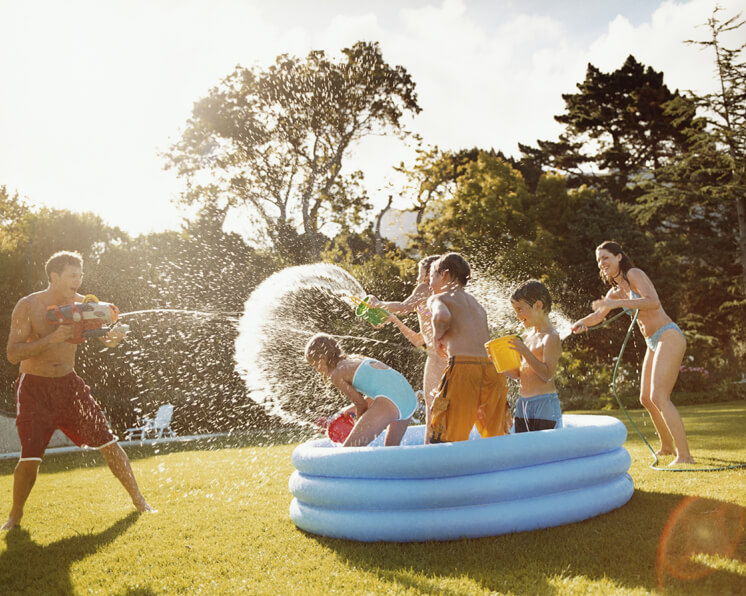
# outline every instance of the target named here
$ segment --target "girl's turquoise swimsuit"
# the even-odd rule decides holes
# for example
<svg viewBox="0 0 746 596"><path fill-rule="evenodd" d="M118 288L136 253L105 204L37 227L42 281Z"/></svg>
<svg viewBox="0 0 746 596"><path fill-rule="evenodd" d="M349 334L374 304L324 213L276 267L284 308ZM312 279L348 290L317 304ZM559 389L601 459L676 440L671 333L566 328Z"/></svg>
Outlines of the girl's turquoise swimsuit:
<svg viewBox="0 0 746 596"><path fill-rule="evenodd" d="M376 360L368 358L361 362L354 375L352 383L353 387L360 392L374 399L381 397L386 397L396 406L400 414L399 419L405 420L411 417L417 406L417 399L414 391L409 383L401 373L389 367L382 369L373 367L372 363L383 364Z"/></svg>

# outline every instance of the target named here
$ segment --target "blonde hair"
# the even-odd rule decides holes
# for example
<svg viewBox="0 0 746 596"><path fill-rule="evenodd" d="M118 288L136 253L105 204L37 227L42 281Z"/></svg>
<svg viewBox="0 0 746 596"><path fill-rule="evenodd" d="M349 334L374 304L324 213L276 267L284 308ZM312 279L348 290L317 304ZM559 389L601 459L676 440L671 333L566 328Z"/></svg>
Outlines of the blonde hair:
<svg viewBox="0 0 746 596"><path fill-rule="evenodd" d="M305 348L305 357L308 363L314 365L319 362L322 358L326 360L327 365L330 369L334 369L340 361L344 359L346 355L341 349L337 341L330 335L322 333L316 333L308 342Z"/></svg>

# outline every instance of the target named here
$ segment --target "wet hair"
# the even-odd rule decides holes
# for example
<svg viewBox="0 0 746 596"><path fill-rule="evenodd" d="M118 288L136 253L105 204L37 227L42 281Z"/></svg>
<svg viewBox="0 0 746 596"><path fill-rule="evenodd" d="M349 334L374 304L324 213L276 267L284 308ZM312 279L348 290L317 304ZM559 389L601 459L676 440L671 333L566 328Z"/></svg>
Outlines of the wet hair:
<svg viewBox="0 0 746 596"><path fill-rule="evenodd" d="M423 270L427 272L429 278L429 272L431 264L440 258L440 255L430 255L420 260L418 264L418 268L422 268Z"/></svg>
<svg viewBox="0 0 746 596"><path fill-rule="evenodd" d="M627 254L624 251L621 245L614 241L605 241L596 248L596 251L604 250L614 255L623 255L619 263L619 267L625 280L627 280L627 274L630 269L634 268L634 264ZM602 270L599 273L602 280L609 285L616 286L617 284L613 278L609 279Z"/></svg>
<svg viewBox="0 0 746 596"><path fill-rule="evenodd" d="M463 285L467 285L471 272L470 267L466 260L458 253L449 253L438 258L434 265L438 273L444 272L448 272Z"/></svg>
<svg viewBox="0 0 746 596"><path fill-rule="evenodd" d="M541 301L543 311L547 313L551 312L552 301L550 293L544 284L537 280L530 280L519 285L513 292L510 298L513 301L525 301L529 306L533 306L537 301Z"/></svg>
<svg viewBox="0 0 746 596"><path fill-rule="evenodd" d="M66 266L80 267L82 270L83 264L83 258L79 253L71 251L60 251L55 253L49 258L45 264L45 270L49 279L51 279L51 273L62 274Z"/></svg>
<svg viewBox="0 0 746 596"><path fill-rule="evenodd" d="M313 365L317 363L323 358L325 359L329 368L334 369L339 362L347 356L341 349L337 341L330 335L322 333L316 333L308 342L305 348L305 357L308 363Z"/></svg>

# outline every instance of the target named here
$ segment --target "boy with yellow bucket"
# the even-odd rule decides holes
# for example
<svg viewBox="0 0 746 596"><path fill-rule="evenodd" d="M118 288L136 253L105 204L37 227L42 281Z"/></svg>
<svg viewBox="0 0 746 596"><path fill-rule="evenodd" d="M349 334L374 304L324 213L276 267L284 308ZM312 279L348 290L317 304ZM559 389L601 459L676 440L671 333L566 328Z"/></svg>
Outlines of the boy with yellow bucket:
<svg viewBox="0 0 746 596"><path fill-rule="evenodd" d="M556 370L561 352L561 344L559 335L550 322L551 297L546 287L539 281L531 280L520 285L511 296L511 304L518 319L526 330L525 340L516 335L488 342L487 347L499 370L503 364L505 374L520 381L520 396L516 403L513 429L514 433L561 428L562 424L561 408L553 378ZM517 357L511 370L511 363L504 363L506 347Z"/></svg>

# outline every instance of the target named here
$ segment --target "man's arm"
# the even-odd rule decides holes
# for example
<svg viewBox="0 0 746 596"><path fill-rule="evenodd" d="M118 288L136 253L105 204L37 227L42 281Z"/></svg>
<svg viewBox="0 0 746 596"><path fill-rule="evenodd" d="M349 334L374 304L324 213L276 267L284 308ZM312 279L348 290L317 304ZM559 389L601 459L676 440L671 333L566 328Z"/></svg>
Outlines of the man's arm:
<svg viewBox="0 0 746 596"><path fill-rule="evenodd" d="M107 335L98 338L106 347L111 348L115 347L122 339L126 336L128 328L118 323L113 327L112 327Z"/></svg>
<svg viewBox="0 0 746 596"><path fill-rule="evenodd" d="M50 345L64 342L74 334L70 325L61 325L50 334L32 342L27 341L32 333L32 328L30 312L30 305L25 297L17 303L12 313L11 324L6 352L7 358L13 365L33 357L43 352Z"/></svg>

